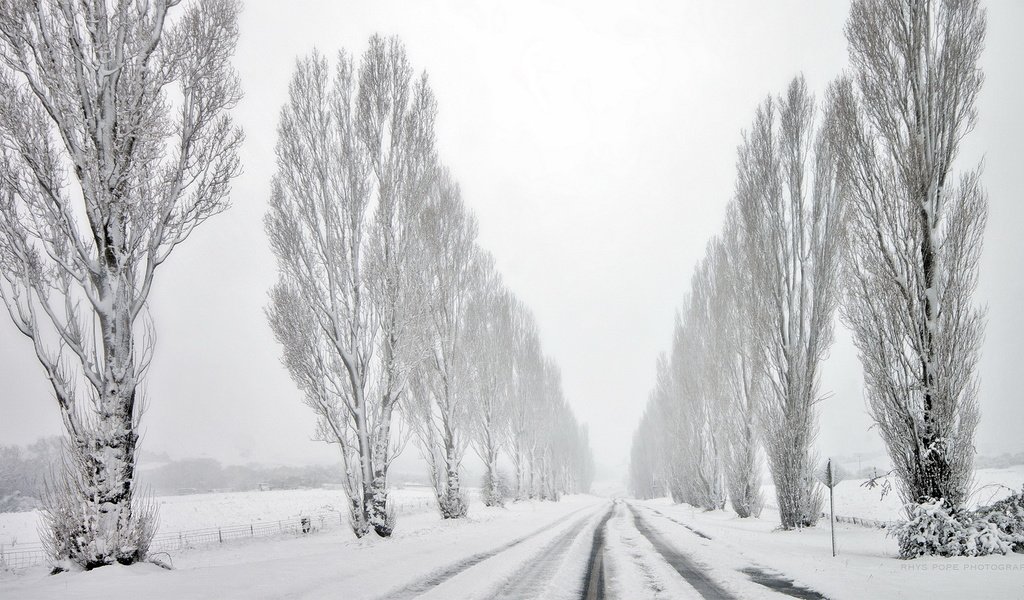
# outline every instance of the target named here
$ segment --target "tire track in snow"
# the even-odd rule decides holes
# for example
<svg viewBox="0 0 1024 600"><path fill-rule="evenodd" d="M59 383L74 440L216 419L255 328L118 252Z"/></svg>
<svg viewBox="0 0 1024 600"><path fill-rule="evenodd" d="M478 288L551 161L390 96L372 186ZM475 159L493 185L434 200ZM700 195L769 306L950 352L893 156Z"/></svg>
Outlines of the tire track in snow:
<svg viewBox="0 0 1024 600"><path fill-rule="evenodd" d="M506 584L491 597L495 599L518 598L529 599L541 597L542 593L547 585L552 579L562 563L560 559L585 528L590 519L586 518L581 520L575 525L551 542L539 553L511 576ZM612 514L613 507L610 507L595 529L595 539L598 532Z"/></svg>
<svg viewBox="0 0 1024 600"><path fill-rule="evenodd" d="M427 592L462 572L482 562L539 535L551 530L551 524L547 524L534 531L491 550L479 553L454 563L437 571L418 581L384 595L381 599L409 600ZM592 507L585 506L567 514L559 520L564 520L582 511Z"/></svg>
<svg viewBox="0 0 1024 600"><path fill-rule="evenodd" d="M751 567L740 570L754 582L785 595L804 600L828 600L826 596L812 589L798 585L792 580L779 573L758 567Z"/></svg>
<svg viewBox="0 0 1024 600"><path fill-rule="evenodd" d="M734 596L727 592L716 582L706 575L706 568L700 565L687 555L676 550L666 543L661 536L651 528L644 517L630 504L625 503L634 517L635 527L652 545L655 549L683 578L690 585L705 598L712 600L737 600Z"/></svg>
<svg viewBox="0 0 1024 600"><path fill-rule="evenodd" d="M826 596L815 590L798 584L783 573L754 564L746 568L738 570L744 574L753 582L785 595L803 600L829 600ZM664 518L683 527L702 538L710 541L712 538L687 524L651 507L643 507Z"/></svg>
<svg viewBox="0 0 1024 600"><path fill-rule="evenodd" d="M594 532L587 572L584 578L583 600L603 600L605 596L605 588L603 560L605 541L605 534L607 523L614 512L616 501L597 525Z"/></svg>
<svg viewBox="0 0 1024 600"><path fill-rule="evenodd" d="M665 514L658 510L650 507L644 507L663 517L685 528L700 537L711 542L712 538L706 534L696 529L685 523Z"/></svg>

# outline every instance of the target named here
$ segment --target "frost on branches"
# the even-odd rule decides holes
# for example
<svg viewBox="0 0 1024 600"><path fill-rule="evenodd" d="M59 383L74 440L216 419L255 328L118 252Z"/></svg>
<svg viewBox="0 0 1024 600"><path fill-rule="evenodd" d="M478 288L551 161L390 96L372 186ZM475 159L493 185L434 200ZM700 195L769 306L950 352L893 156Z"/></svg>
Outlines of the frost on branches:
<svg viewBox="0 0 1024 600"><path fill-rule="evenodd" d="M796 77L785 95L763 101L739 151L736 197L729 205L723 234L711 240L690 281L690 292L677 319L671 356L659 358L656 385L634 441L630 475L635 494L643 498L667 490L674 500L711 510L723 508L727 497L739 517L758 516L764 503L760 491L759 450L762 442L776 487L783 529L813 525L820 514L821 494L815 482L811 449L817 427L815 405L821 398L818 388L818 368L832 342L837 280L845 238L836 119L836 85L830 86L826 110L820 125L815 122L815 104L802 77Z"/></svg>
<svg viewBox="0 0 1024 600"><path fill-rule="evenodd" d="M815 459L810 450L817 430L816 403L821 399L818 389L819 366L832 343L841 250L844 246L842 199L834 109L836 85L830 86L823 119L816 125L814 101L801 75L792 81L785 94L764 100L739 150L737 200L742 217L754 307L752 312L764 319L756 333L764 365L767 389L761 404L761 422L769 468L775 483L782 527L786 529L813 525L819 517L822 499L814 479Z"/></svg>
<svg viewBox="0 0 1024 600"><path fill-rule="evenodd" d="M473 379L474 392L477 398L477 408L471 412L471 444L485 466L482 494L485 506L502 506L510 492L497 467L501 451L506 447L506 431L509 425L509 413L512 400L514 369L514 354L513 333L515 322L516 299L504 286L498 273L491 270L481 283L482 287L468 308L467 334L475 341L476 366Z"/></svg>
<svg viewBox="0 0 1024 600"><path fill-rule="evenodd" d="M486 282L493 268L491 259L476 245L477 221L464 207L458 187L443 168L438 173L418 222L420 229L417 240L421 265L418 275L423 279L419 294L425 313L423 329L426 343L423 361L416 366L415 384L404 406L407 420L419 439L422 452L427 462L439 509L443 518L460 518L466 516L468 508L467 496L461 488L460 470L471 435L471 413L477 400L474 382L480 355L477 347L479 339L469 330L470 306L484 300Z"/></svg>
<svg viewBox="0 0 1024 600"><path fill-rule="evenodd" d="M517 492L551 498L562 492L589 488L593 467L585 430L577 425L560 393L546 382L539 339L529 312L502 286L489 255L476 244L476 219L463 203L457 182L441 164L434 147L436 104L425 75L415 79L400 40L373 37L357 67L349 55L341 53L334 68L318 53L299 61L280 120L276 170L266 227L279 267L279 281L272 290L267 318L283 350L283 361L317 418L319 439L339 445L345 470L344 482L355 534L390 536L395 524L388 496L388 467L407 440L406 428L416 434L444 517L464 517L469 506L462 485L461 463L472 442L488 466L488 503L500 503L497 466L499 452L509 450L517 469Z"/></svg>
<svg viewBox="0 0 1024 600"><path fill-rule="evenodd" d="M988 205L977 168L955 180L951 171L960 140L973 128L976 118L975 104L984 77L978 66L985 35L985 14L976 1L892 3L859 0L853 4L846 28L854 80L840 89L851 213L851 244L843 316L852 331L862 361L868 406L893 462L902 499L907 506L929 506L941 499L953 513L964 505L973 474L974 432L978 420L976 367L983 333L983 312L972 305Z"/></svg>
<svg viewBox="0 0 1024 600"><path fill-rule="evenodd" d="M341 52L334 70L319 53L299 61L280 120L276 149L277 163L266 227L279 267L279 280L273 289L267 318L283 350L283 361L318 418L318 435L325 441L339 445L345 471L345 488L350 504L353 531L361 537L372 530L383 536L390 535L395 523L388 506L387 473L395 454L391 427L396 408L407 392L411 370L421 354L420 316L415 297L415 221L424 201L434 166L433 128L436 106L425 75L414 80L403 46L397 39L387 40L374 36L357 69L351 57Z"/></svg>
<svg viewBox="0 0 1024 600"><path fill-rule="evenodd" d="M199 224L226 207L230 181L238 172L237 150L242 136L227 114L241 96L230 61L237 39L237 3L232 0L195 1L179 14L170 10L177 2L122 3L115 11L105 0L74 2L3 0L0 8L0 292L15 326L29 339L53 389L66 431L63 460L47 495L45 543L57 565L91 567L144 560L154 528L154 510L136 497L135 462L143 403L140 389L153 349L152 324L148 322L147 300L156 270Z"/></svg>
<svg viewBox="0 0 1024 600"><path fill-rule="evenodd" d="M730 504L739 517L759 517L764 503L761 487L760 446L761 435L758 421L766 385L762 354L759 350L756 333L759 322L748 293L751 277L745 266L745 242L737 204L733 201L728 205L725 229L722 238L713 240L709 250L715 277L711 316L714 335L712 349L720 368L716 370L720 397L723 444L725 451L725 477Z"/></svg>

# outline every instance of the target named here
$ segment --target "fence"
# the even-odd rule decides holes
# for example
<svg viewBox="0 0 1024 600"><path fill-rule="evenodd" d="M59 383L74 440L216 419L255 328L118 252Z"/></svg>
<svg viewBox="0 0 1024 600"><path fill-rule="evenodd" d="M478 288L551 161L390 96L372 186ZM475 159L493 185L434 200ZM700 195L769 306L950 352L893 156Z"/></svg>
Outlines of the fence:
<svg viewBox="0 0 1024 600"><path fill-rule="evenodd" d="M840 523L845 523L857 525L865 527L884 529L892 527L897 522L893 521L884 521L880 520L856 517L851 517L836 515L835 520ZM820 516L825 519L829 519L829 513L824 511L823 511Z"/></svg>
<svg viewBox="0 0 1024 600"><path fill-rule="evenodd" d="M243 539L281 535L300 535L314 533L327 529L348 526L348 516L346 512L325 511L300 517L270 522L260 522L160 533L155 535L150 546L150 552L176 552L206 545L217 544ZM40 543L5 546L0 543L0 570L17 570L47 563L49 557ZM396 514L413 514L436 508L436 501L432 499L399 501L395 505Z"/></svg>
<svg viewBox="0 0 1024 600"><path fill-rule="evenodd" d="M47 556L41 544L21 544L17 545L18 550L11 550L0 544L0 570L15 570L40 564L46 562Z"/></svg>
<svg viewBox="0 0 1024 600"><path fill-rule="evenodd" d="M343 513L321 513L314 515L270 522L262 522L161 533L156 534L150 544L150 552L174 552L211 544L223 543L235 540L286 534L295 535L314 533L324 529L329 524L343 524L345 517ZM46 563L48 558L41 544L20 544L7 548L0 546L0 569L15 570Z"/></svg>
<svg viewBox="0 0 1024 600"><path fill-rule="evenodd" d="M894 521L885 521L873 519L857 517L851 517L836 515L836 522L841 523L853 524L860 526L881 529L885 529L890 528L897 523ZM768 501L763 504L767 508L778 510L778 506L774 503ZM826 511L822 511L819 516L824 519L829 519L829 513Z"/></svg>

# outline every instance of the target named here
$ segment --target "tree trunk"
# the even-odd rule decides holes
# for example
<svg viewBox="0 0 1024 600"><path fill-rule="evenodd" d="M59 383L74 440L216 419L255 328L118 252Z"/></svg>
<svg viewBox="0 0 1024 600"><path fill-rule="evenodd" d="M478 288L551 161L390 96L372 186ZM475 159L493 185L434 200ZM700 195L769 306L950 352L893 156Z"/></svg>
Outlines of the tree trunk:
<svg viewBox="0 0 1024 600"><path fill-rule="evenodd" d="M445 449L444 453L445 461L445 479L443 483L443 489L438 491L439 501L442 517L446 519L453 518L461 518L467 515L467 507L460 488L460 479L458 471L458 457L454 443L449 435L445 440Z"/></svg>
<svg viewBox="0 0 1024 600"><path fill-rule="evenodd" d="M485 443L486 445L485 455L486 459L486 472L485 479L484 500L486 506L500 506L504 503L503 492L498 477L497 467L498 451L494 443L492 436L488 433Z"/></svg>
<svg viewBox="0 0 1024 600"><path fill-rule="evenodd" d="M525 489L526 485L524 467L525 458L521 449L517 448L513 450L513 457L515 465L515 476L516 480L515 499L519 501L526 499Z"/></svg>
<svg viewBox="0 0 1024 600"><path fill-rule="evenodd" d="M374 437L372 460L373 475L369 487L370 502L367 506L368 523L380 537L388 537L392 534L395 523L392 517L388 512L388 501L387 472L390 458L389 451L391 418L394 404L390 402L382 411L378 432Z"/></svg>

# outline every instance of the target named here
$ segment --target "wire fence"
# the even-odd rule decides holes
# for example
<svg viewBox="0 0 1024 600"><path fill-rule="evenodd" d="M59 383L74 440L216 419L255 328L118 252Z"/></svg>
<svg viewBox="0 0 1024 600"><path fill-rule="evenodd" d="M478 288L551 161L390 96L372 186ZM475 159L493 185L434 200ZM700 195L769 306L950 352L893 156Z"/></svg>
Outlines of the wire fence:
<svg viewBox="0 0 1024 600"><path fill-rule="evenodd" d="M343 511L322 511L298 517L274 521L254 521L249 523L170 532L162 532L155 535L150 545L150 554L161 552L174 553L205 546L227 543L245 539L276 536L300 536L348 526L348 514ZM49 557L41 543L0 545L0 570L13 571L49 563ZM395 514L414 514L436 508L436 501L431 499L401 501L395 504Z"/></svg>
<svg viewBox="0 0 1024 600"><path fill-rule="evenodd" d="M870 528L885 529L893 527L898 522L894 521L885 521L881 520L857 517L851 517L836 515L835 518L836 522L843 523L852 524ZM829 519L829 513L822 510L821 517L825 519Z"/></svg>
<svg viewBox="0 0 1024 600"><path fill-rule="evenodd" d="M836 515L835 518L836 522L856 525L869 528L884 529L890 528L897 524L897 521L887 521L867 518ZM764 507L775 510L779 510L777 504L768 501L764 503ZM829 511L821 511L820 517L827 520L829 519Z"/></svg>
<svg viewBox="0 0 1024 600"><path fill-rule="evenodd" d="M0 570L15 570L37 565L46 562L47 556L41 545L42 544L18 544L16 550L11 550L0 544Z"/></svg>

